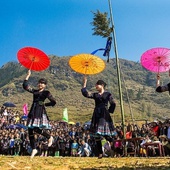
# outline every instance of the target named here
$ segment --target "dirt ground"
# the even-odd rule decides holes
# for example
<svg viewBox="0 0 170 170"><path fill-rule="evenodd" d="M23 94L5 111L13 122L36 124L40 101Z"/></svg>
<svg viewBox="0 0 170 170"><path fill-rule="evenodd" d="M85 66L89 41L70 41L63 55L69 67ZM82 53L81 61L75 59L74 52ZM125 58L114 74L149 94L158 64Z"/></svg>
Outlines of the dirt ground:
<svg viewBox="0 0 170 170"><path fill-rule="evenodd" d="M134 157L112 158L105 158L99 159L95 157L63 157L39 157L37 156L30 160L30 157L24 156L0 156L0 169L3 170L153 170L151 169L158 170L170 170L170 157L158 157L152 158Z"/></svg>

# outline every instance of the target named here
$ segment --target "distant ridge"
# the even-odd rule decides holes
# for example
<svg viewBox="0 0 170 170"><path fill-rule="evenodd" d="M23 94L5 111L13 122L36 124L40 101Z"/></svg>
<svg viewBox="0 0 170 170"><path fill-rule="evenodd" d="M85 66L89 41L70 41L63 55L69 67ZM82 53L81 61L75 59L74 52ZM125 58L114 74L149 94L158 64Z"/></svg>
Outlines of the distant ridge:
<svg viewBox="0 0 170 170"><path fill-rule="evenodd" d="M170 117L170 101L168 91L167 93L159 94L155 92L156 80L156 74L148 71L141 66L139 62L135 62L122 59L120 59L120 64L122 87L125 115L125 119L128 123L133 118L136 120L146 119L147 120L153 120L157 118L164 120L166 117ZM70 57L66 57L50 56L51 63L50 67L46 70L41 72L36 72L32 71L32 74L30 78L30 84L36 87L37 81L40 77L45 77L48 81L48 88L57 100L57 105L53 108L47 108L51 119L55 120L59 120L62 118L62 114L63 108L68 107L69 121L81 122L87 121L91 118L94 106L93 100L85 98L81 95L81 87L82 83L83 75L75 72L69 67L68 62ZM29 106L31 105L32 97L30 93L25 92L22 88L22 83L27 73L27 69L22 66L16 62L8 62L0 68L0 89L1 95L0 102L1 106L5 101L12 101L17 105L17 109L22 113L22 105L27 102ZM114 96L116 100L117 104L115 114L112 115L114 121L119 122L121 121L121 117L119 101L119 93L117 79L117 74L116 63L115 59L111 59L109 63L106 62L106 69L102 72L100 74L88 76L88 80L87 87L90 90L95 91L94 85L98 79L102 79L108 84L107 88ZM161 82L165 84L169 82L169 78L167 73L161 74Z"/></svg>

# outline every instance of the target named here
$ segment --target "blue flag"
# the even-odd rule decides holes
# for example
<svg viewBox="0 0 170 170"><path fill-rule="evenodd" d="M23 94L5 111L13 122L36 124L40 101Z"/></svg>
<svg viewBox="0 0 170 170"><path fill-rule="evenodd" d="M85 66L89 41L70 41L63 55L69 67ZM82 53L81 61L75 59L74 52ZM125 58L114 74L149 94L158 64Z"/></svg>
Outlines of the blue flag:
<svg viewBox="0 0 170 170"><path fill-rule="evenodd" d="M106 47L105 48L101 48L97 49L91 53L93 55L97 52L101 50L104 50L103 56L107 56L108 57L107 62L109 62L110 53L112 41L112 37L108 37L106 44Z"/></svg>

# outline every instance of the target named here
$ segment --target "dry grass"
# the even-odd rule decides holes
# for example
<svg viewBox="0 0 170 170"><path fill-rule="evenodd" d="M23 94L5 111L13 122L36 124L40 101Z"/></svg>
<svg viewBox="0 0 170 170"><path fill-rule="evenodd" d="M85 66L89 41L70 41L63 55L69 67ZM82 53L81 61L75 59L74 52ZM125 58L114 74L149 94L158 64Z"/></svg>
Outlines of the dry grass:
<svg viewBox="0 0 170 170"><path fill-rule="evenodd" d="M134 157L114 158L106 158L98 159L95 157L91 158L75 157L49 157L45 158L36 156L33 160L30 160L30 158L26 156L25 157L19 156L1 156L0 159L0 166L2 170L149 170L153 169L160 170L169 170L170 168L170 157L145 158Z"/></svg>

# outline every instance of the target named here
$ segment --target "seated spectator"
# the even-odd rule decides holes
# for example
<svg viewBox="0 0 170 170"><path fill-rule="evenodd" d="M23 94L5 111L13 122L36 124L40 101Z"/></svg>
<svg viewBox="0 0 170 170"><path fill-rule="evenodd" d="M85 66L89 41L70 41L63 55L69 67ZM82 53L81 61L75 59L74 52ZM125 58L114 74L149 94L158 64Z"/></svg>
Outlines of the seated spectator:
<svg viewBox="0 0 170 170"><path fill-rule="evenodd" d="M129 154L133 152L135 152L135 145L133 141L127 141L126 145L127 149L127 154Z"/></svg>
<svg viewBox="0 0 170 170"><path fill-rule="evenodd" d="M142 155L147 156L146 153L146 149L145 144L148 143L152 142L148 135L146 135L146 136L142 141L140 145L141 146L140 151L141 156L144 156Z"/></svg>
<svg viewBox="0 0 170 170"><path fill-rule="evenodd" d="M151 147L152 149L152 156L160 156L159 153L159 148L155 146ZM156 143L161 143L157 137L158 136L154 136L153 139L153 141L151 142Z"/></svg>
<svg viewBox="0 0 170 170"><path fill-rule="evenodd" d="M163 135L159 136L159 137L164 148L165 157L166 156L170 156L170 142L169 144L168 139L166 135Z"/></svg>
<svg viewBox="0 0 170 170"><path fill-rule="evenodd" d="M85 157L87 156L88 158L91 154L91 148L89 144L88 146L87 142L86 144L84 140L80 140L80 144L81 144L80 148L78 152L78 156Z"/></svg>
<svg viewBox="0 0 170 170"><path fill-rule="evenodd" d="M114 145L113 148L114 146L114 151L115 157L121 157L119 156L123 155L123 145L121 140L119 136L118 136L115 142L114 141Z"/></svg>
<svg viewBox="0 0 170 170"><path fill-rule="evenodd" d="M41 153L40 157L44 157L43 156L47 157L48 155L48 142L47 138L43 137L45 136L40 136L40 141L41 139L40 146Z"/></svg>
<svg viewBox="0 0 170 170"><path fill-rule="evenodd" d="M114 154L112 153L114 153L112 148L113 144L113 142L106 141L104 145L103 146L103 156L109 157L113 157Z"/></svg>

